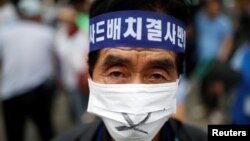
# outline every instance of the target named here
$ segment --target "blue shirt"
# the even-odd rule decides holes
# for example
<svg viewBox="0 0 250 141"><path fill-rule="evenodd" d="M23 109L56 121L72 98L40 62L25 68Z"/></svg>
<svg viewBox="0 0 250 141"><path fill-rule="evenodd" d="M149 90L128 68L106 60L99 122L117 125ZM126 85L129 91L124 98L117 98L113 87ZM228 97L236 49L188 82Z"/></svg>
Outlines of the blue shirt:
<svg viewBox="0 0 250 141"><path fill-rule="evenodd" d="M197 14L195 23L197 28L197 44L198 58L201 60L207 60L216 57L219 52L224 39L232 35L232 27L230 19L226 16L222 14L221 14L216 17L212 19L208 17L204 11L202 11Z"/></svg>
<svg viewBox="0 0 250 141"><path fill-rule="evenodd" d="M242 75L242 79L243 79L237 88L236 93L236 95L232 104L231 111L231 116L233 124L250 124L250 75L249 71L250 65L250 43L246 43L248 44L245 44L238 49L236 53L233 57L232 62L232 67L236 70L238 70Z"/></svg>

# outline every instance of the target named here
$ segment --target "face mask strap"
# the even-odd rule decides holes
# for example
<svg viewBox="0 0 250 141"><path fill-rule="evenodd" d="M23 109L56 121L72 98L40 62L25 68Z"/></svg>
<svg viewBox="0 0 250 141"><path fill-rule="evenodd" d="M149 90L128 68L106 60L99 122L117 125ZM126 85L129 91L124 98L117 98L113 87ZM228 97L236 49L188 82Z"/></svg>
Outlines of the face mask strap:
<svg viewBox="0 0 250 141"><path fill-rule="evenodd" d="M146 122L149 118L151 114L152 113L148 113L148 114L140 123L136 124L134 124L134 123L130 118L127 113L122 113L122 114L124 118L127 122L129 124L129 128L128 126L120 126L115 128L119 131L132 130L133 130L147 134L148 134L148 132L140 129L138 128L136 127L138 127L146 123Z"/></svg>

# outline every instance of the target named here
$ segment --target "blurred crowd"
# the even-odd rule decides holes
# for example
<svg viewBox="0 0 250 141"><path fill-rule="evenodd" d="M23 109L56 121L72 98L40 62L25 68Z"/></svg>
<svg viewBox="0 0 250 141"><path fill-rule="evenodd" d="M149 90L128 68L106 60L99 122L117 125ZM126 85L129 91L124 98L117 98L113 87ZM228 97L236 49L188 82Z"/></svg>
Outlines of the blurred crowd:
<svg viewBox="0 0 250 141"><path fill-rule="evenodd" d="M250 92L249 94L250 79L248 71L249 67L248 63L249 55L249 50L250 32L249 28L250 24L250 0L205 0L199 2L199 4L191 6L192 8L191 15L193 15L191 19L192 23L188 34L186 60L186 74L190 90L191 89L198 88L198 96L202 104L203 117L206 117L209 123L221 123L244 124L250 124L249 100ZM217 111L221 118L216 121L213 120L214 115Z"/></svg>
<svg viewBox="0 0 250 141"><path fill-rule="evenodd" d="M88 12L91 1L85 0L58 1L44 0L26 0L10 1L0 0L0 35L1 69L1 93L2 109L7 141L19 141L24 140L24 136L27 118L33 121L39 132L42 141L47 141L54 137L55 133L52 121L53 103L54 99L59 92L64 92L69 100L71 120L76 123L81 121L82 116L86 111L88 99L88 90L87 81L88 75L87 71L88 37L88 25L89 23Z"/></svg>
<svg viewBox="0 0 250 141"><path fill-rule="evenodd" d="M0 96L5 130L8 141L20 141L24 140L25 122L27 118L31 119L37 127L42 141L47 141L56 136L51 118L53 106L53 102L58 94L62 92L68 96L71 120L76 124L79 122L84 122L88 101L88 68L87 64L88 44L88 33L89 19L88 12L93 0L0 0L0 54L1 66L0 85ZM177 96L178 108L177 112L174 116L183 121L188 121L187 115L192 112L197 113L203 112L196 115L206 119L211 123L216 111L223 117L217 123L246 124L250 124L250 36L250 0L186 0L190 5L190 25L188 25L185 69L185 73L181 77L180 87ZM201 111L194 107L191 109L186 107L190 95L197 97L201 104ZM196 95L193 94L195 88Z"/></svg>

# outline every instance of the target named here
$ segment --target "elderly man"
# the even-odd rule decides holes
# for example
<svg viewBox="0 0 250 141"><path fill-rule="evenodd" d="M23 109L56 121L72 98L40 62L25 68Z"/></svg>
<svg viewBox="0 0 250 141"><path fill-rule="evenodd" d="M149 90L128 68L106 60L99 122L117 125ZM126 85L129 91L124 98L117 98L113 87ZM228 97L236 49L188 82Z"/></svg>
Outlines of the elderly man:
<svg viewBox="0 0 250 141"><path fill-rule="evenodd" d="M105 140L110 141L114 140L119 141L159 141L163 140L174 141L201 141L206 140L206 135L199 130L193 127L185 125L178 121L169 117L176 111L176 91L178 88L178 81L179 75L182 71L183 55L185 48L185 39L186 33L185 29L188 19L188 12L186 4L181 0L113 0L98 0L94 2L90 11L90 42L89 65L90 80L89 78L90 94L88 112L95 114L102 119L88 124L79 125L78 127L56 139L68 141L75 140L94 141Z"/></svg>

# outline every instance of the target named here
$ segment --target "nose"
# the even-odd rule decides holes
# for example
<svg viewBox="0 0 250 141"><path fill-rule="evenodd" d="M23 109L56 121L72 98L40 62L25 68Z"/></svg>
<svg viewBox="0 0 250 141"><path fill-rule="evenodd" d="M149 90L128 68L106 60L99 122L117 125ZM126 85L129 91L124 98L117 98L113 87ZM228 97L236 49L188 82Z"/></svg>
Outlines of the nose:
<svg viewBox="0 0 250 141"><path fill-rule="evenodd" d="M144 79L143 78L140 74L141 73L135 73L135 74L131 76L131 79L129 83L136 84L143 84L144 83Z"/></svg>

